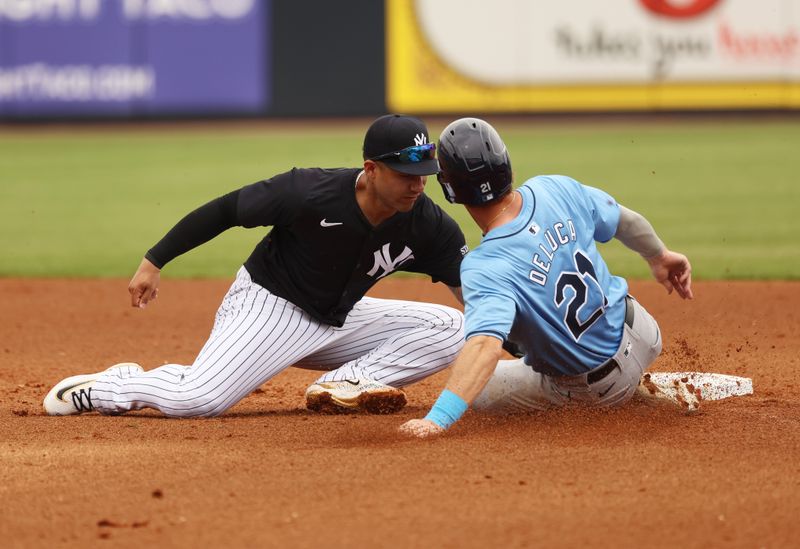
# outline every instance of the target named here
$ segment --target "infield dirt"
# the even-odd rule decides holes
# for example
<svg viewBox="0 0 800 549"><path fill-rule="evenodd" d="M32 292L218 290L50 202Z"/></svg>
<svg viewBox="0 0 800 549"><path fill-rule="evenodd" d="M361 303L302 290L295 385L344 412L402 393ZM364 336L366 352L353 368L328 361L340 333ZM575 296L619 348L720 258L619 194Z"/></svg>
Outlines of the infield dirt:
<svg viewBox="0 0 800 549"><path fill-rule="evenodd" d="M304 409L303 391L318 374L290 368L219 418L171 421L149 410L118 417L84 416L59 418L43 416L40 402L51 386L65 376L101 370L116 362L135 361L150 369L166 362L190 363L208 335L215 310L231 281L163 281L159 300L142 312L129 307L125 280L46 280L0 279L3 313L0 317L0 544L4 547L320 547L400 546L423 547L791 547L800 539L800 381L800 282L697 282L695 302L682 302L654 283L631 283L632 293L655 315L664 333L665 351L652 370L720 372L753 378L755 395L705 403L699 414L688 416L668 405L650 406L638 400L616 410L568 410L499 417L469 413L442 438L422 441L404 439L395 432L402 421L425 414L448 378L446 371L408 389L408 408L391 416L342 415L321 417ZM420 279L384 280L370 295L456 304L446 288Z"/></svg>

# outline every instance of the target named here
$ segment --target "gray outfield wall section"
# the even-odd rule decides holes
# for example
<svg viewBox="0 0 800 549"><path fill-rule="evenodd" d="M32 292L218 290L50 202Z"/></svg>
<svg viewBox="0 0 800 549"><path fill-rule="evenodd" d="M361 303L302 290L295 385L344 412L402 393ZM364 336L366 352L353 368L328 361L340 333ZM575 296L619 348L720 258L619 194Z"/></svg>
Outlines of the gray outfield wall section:
<svg viewBox="0 0 800 549"><path fill-rule="evenodd" d="M309 0L275 0L273 4L272 89L272 105L268 114L279 116L339 116L380 114L386 110L385 84L384 2L380 0L341 0L331 1Z"/></svg>

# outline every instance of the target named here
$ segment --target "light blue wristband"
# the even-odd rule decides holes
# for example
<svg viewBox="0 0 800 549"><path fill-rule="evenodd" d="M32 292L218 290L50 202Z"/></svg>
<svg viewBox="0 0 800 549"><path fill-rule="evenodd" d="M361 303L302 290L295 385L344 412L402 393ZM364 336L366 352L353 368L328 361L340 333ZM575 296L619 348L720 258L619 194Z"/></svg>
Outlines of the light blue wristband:
<svg viewBox="0 0 800 549"><path fill-rule="evenodd" d="M468 408L468 404L460 397L446 388L440 395L432 408L425 418L433 422L444 429L448 428L460 418Z"/></svg>

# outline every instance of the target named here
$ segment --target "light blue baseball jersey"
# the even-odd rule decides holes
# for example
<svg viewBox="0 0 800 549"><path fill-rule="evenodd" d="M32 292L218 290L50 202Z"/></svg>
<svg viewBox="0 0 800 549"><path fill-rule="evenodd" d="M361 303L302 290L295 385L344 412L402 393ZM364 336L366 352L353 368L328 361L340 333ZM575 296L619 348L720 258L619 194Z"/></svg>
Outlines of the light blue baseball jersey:
<svg viewBox="0 0 800 549"><path fill-rule="evenodd" d="M620 344L625 313L625 297L629 288L623 278L612 276L596 247L595 241L606 242L615 235L619 220L619 206L613 198L601 190L583 185L566 176L550 175L533 177L517 189L522 198L522 210L513 221L489 232L461 264L461 276L466 318L466 337L488 335L518 343L526 354L524 360L536 370L548 375L577 375L593 369L615 354Z"/></svg>

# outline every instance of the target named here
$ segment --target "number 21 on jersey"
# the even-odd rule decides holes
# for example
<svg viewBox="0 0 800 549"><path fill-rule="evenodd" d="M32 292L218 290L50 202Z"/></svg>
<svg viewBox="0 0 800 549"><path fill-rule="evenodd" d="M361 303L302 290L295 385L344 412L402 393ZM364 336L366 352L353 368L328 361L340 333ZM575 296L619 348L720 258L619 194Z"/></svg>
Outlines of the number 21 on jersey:
<svg viewBox="0 0 800 549"><path fill-rule="evenodd" d="M560 274L555 287L554 302L557 308L561 308L566 301L564 316L564 323L576 341L604 314L608 301L599 282L593 265L589 257L579 250L575 252L574 259L575 271L565 271ZM571 295L567 295L567 288L572 288ZM592 312L587 314L584 310Z"/></svg>

